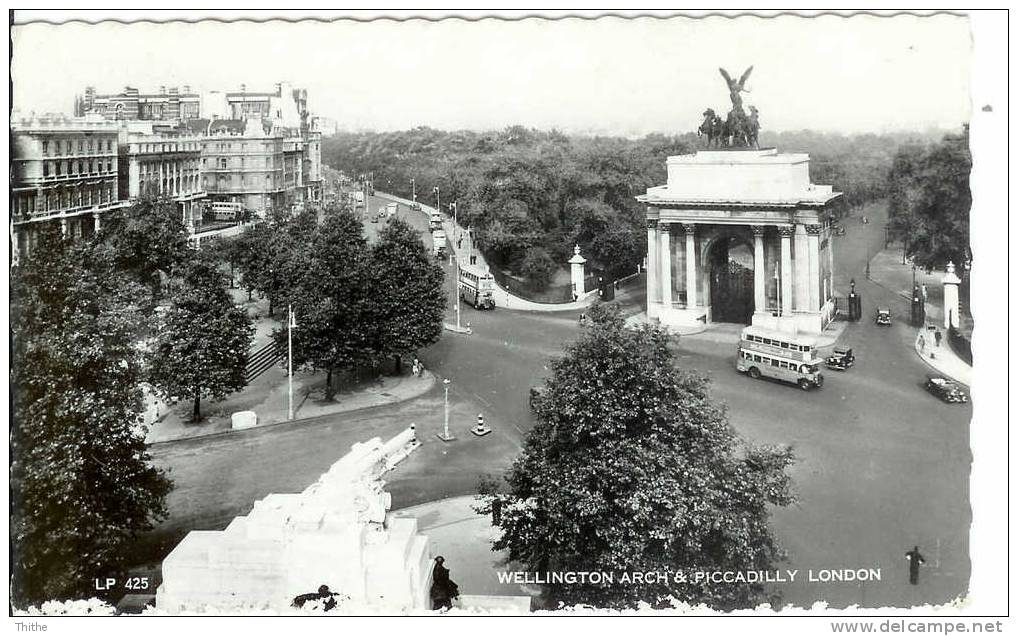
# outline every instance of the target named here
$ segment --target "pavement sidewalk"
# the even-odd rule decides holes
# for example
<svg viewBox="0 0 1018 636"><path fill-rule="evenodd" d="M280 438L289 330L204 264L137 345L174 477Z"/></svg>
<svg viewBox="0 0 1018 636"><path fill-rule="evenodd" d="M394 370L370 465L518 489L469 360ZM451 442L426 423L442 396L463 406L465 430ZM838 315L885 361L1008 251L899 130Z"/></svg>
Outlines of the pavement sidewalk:
<svg viewBox="0 0 1018 636"><path fill-rule="evenodd" d="M921 360L938 372L971 387L973 372L972 366L968 364L955 353L948 342L947 333L944 328L943 293L942 279L945 273L938 271L927 273L917 268L915 272L915 285L926 285L927 293L925 325L916 329L914 348ZM901 255L897 249L885 249L874 256L870 263L870 280L907 300L911 301L913 272L910 265L901 263ZM971 334L971 320L965 312L960 312L963 319L962 331ZM935 344L938 330L942 337L940 345Z"/></svg>

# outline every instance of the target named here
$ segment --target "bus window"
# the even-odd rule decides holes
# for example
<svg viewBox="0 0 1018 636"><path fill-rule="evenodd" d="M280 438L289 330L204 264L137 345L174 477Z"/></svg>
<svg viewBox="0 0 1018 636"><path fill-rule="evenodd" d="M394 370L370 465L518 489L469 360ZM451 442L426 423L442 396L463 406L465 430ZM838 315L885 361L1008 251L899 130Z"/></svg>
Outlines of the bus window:
<svg viewBox="0 0 1018 636"><path fill-rule="evenodd" d="M779 361L777 360L772 359L771 361L771 365L776 367L779 366Z"/></svg>

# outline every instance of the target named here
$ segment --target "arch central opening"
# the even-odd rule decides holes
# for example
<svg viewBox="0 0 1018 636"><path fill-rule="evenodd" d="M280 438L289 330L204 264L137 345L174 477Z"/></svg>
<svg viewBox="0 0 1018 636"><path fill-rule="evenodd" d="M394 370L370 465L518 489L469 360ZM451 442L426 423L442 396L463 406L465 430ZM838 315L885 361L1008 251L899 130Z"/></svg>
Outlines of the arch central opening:
<svg viewBox="0 0 1018 636"><path fill-rule="evenodd" d="M754 310L754 256L751 247L737 236L719 238L711 248L709 253L710 273L711 317L713 322L723 322L747 324L751 323Z"/></svg>

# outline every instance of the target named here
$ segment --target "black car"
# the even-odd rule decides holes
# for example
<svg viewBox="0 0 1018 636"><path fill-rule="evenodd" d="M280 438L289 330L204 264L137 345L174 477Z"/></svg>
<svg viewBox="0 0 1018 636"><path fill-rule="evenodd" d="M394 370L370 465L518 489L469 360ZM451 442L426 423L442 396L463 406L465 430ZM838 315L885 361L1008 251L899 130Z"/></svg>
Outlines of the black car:
<svg viewBox="0 0 1018 636"><path fill-rule="evenodd" d="M875 324L879 326L891 326L891 313L890 309L884 308L878 308L875 320Z"/></svg>
<svg viewBox="0 0 1018 636"><path fill-rule="evenodd" d="M962 389L954 382L943 377L937 376L928 376L927 380L924 387L927 391L947 403L967 403L968 397Z"/></svg>
<svg viewBox="0 0 1018 636"><path fill-rule="evenodd" d="M833 350L832 355L825 358L825 364L828 368L843 371L854 365L854 356L851 348L839 347Z"/></svg>

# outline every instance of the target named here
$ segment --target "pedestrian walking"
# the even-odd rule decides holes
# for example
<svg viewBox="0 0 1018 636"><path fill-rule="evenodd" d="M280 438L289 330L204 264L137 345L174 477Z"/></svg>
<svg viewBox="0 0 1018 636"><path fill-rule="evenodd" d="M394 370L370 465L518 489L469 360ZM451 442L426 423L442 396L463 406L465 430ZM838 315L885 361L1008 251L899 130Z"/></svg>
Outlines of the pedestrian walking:
<svg viewBox="0 0 1018 636"><path fill-rule="evenodd" d="M921 352L925 352L925 348L926 344L924 337L920 335L918 340L918 344Z"/></svg>
<svg viewBox="0 0 1018 636"><path fill-rule="evenodd" d="M938 349L939 348L941 343L942 338L942 334L940 330L938 328L934 333L935 341L935 345Z"/></svg>
<svg viewBox="0 0 1018 636"><path fill-rule="evenodd" d="M914 546L913 549L905 553L905 558L909 560L909 583L913 585L918 585L919 567L925 563L925 559L918 550L918 546Z"/></svg>
<svg viewBox="0 0 1018 636"><path fill-rule="evenodd" d="M457 584L451 580L449 571L444 565L444 557L440 556L435 558L435 564L433 569L432 584L430 591L430 595L432 602L432 609L436 610L444 608L448 609L452 609L452 600L459 597L459 592Z"/></svg>

